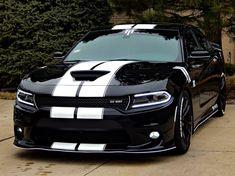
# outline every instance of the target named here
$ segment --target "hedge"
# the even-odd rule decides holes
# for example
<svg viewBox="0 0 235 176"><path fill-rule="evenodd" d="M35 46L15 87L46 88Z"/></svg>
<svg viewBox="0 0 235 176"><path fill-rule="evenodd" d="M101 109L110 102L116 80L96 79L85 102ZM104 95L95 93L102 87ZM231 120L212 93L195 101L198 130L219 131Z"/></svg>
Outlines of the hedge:
<svg viewBox="0 0 235 176"><path fill-rule="evenodd" d="M226 63L225 66L225 71L226 75L227 75L231 76L235 74L235 65L234 64Z"/></svg>
<svg viewBox="0 0 235 176"><path fill-rule="evenodd" d="M0 88L12 87L16 87L22 77L31 70L39 66L52 63L53 61L51 54L55 51L62 51L66 52L81 36L92 28L97 28L109 25L111 14L111 9L106 0L50 0L46 1L42 0L21 0L17 1L13 0L4 0L4 2L0 2Z"/></svg>

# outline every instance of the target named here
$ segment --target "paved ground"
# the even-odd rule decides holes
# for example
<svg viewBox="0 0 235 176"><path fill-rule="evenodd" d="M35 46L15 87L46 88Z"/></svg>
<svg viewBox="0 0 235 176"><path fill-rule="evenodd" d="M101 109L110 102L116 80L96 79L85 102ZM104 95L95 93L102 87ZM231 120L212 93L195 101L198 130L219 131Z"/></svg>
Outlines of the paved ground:
<svg viewBox="0 0 235 176"><path fill-rule="evenodd" d="M149 157L118 156L93 156L57 153L45 152L33 152L25 151L15 148L12 144L13 140L12 115L13 101L0 100L0 175L8 176L31 176L35 175L42 176L50 176L54 175L58 176L62 175L71 176L83 176L87 175L92 176L106 176L110 175L114 176L125 175L144 176L142 175L155 176L231 176L235 175L235 105L227 105L226 114L223 118L212 118L197 131L193 138L190 150L187 154L179 156L169 155L165 155Z"/></svg>

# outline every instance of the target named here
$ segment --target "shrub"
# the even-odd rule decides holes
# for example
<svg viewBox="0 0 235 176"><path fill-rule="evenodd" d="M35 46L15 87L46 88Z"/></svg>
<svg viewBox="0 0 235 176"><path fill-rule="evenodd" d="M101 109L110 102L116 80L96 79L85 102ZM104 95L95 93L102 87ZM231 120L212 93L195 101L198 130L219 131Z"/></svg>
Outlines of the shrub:
<svg viewBox="0 0 235 176"><path fill-rule="evenodd" d="M235 72L235 65L234 64L226 63L225 66L225 71L226 75L232 76Z"/></svg>
<svg viewBox="0 0 235 176"><path fill-rule="evenodd" d="M227 76L226 79L227 94L227 99L235 99L235 76Z"/></svg>
<svg viewBox="0 0 235 176"><path fill-rule="evenodd" d="M0 88L5 87L15 87L23 76L35 67L47 64L52 63L51 55L54 51L58 50L66 52L81 35L85 33L91 28L103 27L109 25L111 10L106 0L51 0L47 1L41 0L21 0L17 1L11 0L4 0L4 2L0 2Z"/></svg>

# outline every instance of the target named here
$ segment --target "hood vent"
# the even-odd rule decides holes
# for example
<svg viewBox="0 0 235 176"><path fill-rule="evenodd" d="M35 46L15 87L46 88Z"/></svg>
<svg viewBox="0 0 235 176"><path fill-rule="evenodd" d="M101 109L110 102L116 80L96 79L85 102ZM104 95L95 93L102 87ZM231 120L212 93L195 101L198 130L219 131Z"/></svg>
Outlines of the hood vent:
<svg viewBox="0 0 235 176"><path fill-rule="evenodd" d="M77 81L93 81L100 77L105 75L109 73L109 71L92 70L91 70L87 71L73 71L70 73L73 78Z"/></svg>

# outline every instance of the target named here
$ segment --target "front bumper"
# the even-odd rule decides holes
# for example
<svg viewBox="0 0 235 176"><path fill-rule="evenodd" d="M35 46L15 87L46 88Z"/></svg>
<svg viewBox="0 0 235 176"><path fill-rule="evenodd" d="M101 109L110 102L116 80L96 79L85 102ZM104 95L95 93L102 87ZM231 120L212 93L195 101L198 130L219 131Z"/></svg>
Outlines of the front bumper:
<svg viewBox="0 0 235 176"><path fill-rule="evenodd" d="M170 147L160 147L158 146L146 149L127 149L109 150L101 150L103 151L95 150L79 150L81 151L75 150L55 149L41 146L35 146L22 144L22 143L16 140L15 139L14 144L17 148L28 150L33 150L46 151L61 152L76 153L93 154L131 154L153 154L166 152L175 150L177 148L173 145Z"/></svg>
<svg viewBox="0 0 235 176"><path fill-rule="evenodd" d="M23 107L16 103L14 110L14 123L15 139L14 144L18 147L26 149L70 152L85 153L131 153L135 154L140 153L157 153L175 149L174 144L174 124L175 102L171 101L170 103L160 108L127 114L113 109L104 109L107 113L104 119L97 120L77 119L58 119L50 118L50 108L43 108L33 112L28 111ZM92 148L80 150L80 146L85 144L92 145L90 146L104 145L104 148L100 149ZM150 138L150 132L156 131L161 135L156 139ZM55 143L62 143L64 147L53 147ZM65 146L73 146L69 148Z"/></svg>

